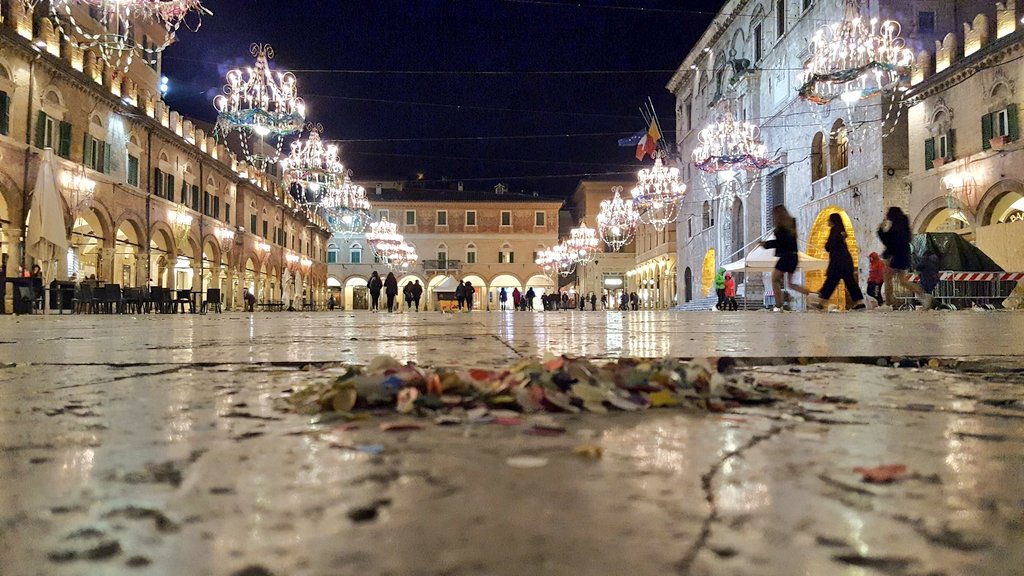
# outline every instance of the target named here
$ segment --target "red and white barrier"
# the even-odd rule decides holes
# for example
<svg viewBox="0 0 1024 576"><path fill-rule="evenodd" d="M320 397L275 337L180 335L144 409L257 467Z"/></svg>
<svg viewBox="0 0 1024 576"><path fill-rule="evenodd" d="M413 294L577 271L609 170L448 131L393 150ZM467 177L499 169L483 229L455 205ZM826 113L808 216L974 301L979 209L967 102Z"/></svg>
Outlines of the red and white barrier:
<svg viewBox="0 0 1024 576"><path fill-rule="evenodd" d="M940 281L956 281L979 282L1004 281L1024 281L1024 272L957 272L947 271L945 272L940 272ZM913 274L910 279L914 282L920 281L920 276L917 274Z"/></svg>

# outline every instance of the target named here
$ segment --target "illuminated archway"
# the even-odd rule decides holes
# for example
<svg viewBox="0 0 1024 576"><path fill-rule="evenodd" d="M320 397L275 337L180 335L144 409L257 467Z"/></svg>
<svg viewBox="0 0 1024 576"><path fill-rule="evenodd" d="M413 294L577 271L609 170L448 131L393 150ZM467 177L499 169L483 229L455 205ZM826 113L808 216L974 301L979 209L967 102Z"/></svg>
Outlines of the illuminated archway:
<svg viewBox="0 0 1024 576"><path fill-rule="evenodd" d="M828 254L825 247L830 231L829 218L831 214L836 213L840 215L847 235L847 245L851 254L856 271L859 252L852 222L846 212L837 206L829 206L821 211L814 220L808 241L808 255L817 258L828 260ZM824 271L808 271L806 275L806 287L812 291L818 291L824 283ZM845 285L843 290L837 290L833 295L830 303L835 305L844 310L852 303L847 300L848 293Z"/></svg>
<svg viewBox="0 0 1024 576"><path fill-rule="evenodd" d="M116 231L114 250L114 276L113 281L125 287L134 287L146 282L146 278L140 278L140 260L143 256L142 237L142 227L132 220L123 220Z"/></svg>
<svg viewBox="0 0 1024 576"><path fill-rule="evenodd" d="M716 270L715 250L712 248L706 252L702 265L700 295L702 296L710 296L714 291L714 281Z"/></svg>
<svg viewBox="0 0 1024 576"><path fill-rule="evenodd" d="M344 310L369 310L369 294L367 286L367 279L358 276L354 276L349 278L345 281L341 305Z"/></svg>

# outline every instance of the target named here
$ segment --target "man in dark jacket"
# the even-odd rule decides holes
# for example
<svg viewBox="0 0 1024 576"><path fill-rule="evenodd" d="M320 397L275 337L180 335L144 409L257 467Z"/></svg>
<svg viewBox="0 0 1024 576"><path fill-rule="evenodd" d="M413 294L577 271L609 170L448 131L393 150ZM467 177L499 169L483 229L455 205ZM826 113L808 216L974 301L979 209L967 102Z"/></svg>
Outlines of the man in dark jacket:
<svg viewBox="0 0 1024 576"><path fill-rule="evenodd" d="M461 280L455 290L455 297L458 305L458 309L462 311L465 301L465 282Z"/></svg>
<svg viewBox="0 0 1024 576"><path fill-rule="evenodd" d="M463 288L463 294L467 312L472 310L473 306L473 300L475 293L473 286L470 281L466 281Z"/></svg>
<svg viewBox="0 0 1024 576"><path fill-rule="evenodd" d="M381 291L383 287L383 284L377 272L373 271L368 282L368 288L371 299L371 311L375 312L379 311L379 303Z"/></svg>
<svg viewBox="0 0 1024 576"><path fill-rule="evenodd" d="M395 300L398 293L398 289L397 280L393 273L389 273L384 283L384 287L387 300L388 312L394 312L395 308Z"/></svg>
<svg viewBox="0 0 1024 576"><path fill-rule="evenodd" d="M421 299L423 291L422 286L417 279L413 284L412 289L413 299L416 311L419 311Z"/></svg>
<svg viewBox="0 0 1024 576"><path fill-rule="evenodd" d="M525 305L527 309L532 311L534 308L534 304L535 292L532 287L529 287L525 295Z"/></svg>

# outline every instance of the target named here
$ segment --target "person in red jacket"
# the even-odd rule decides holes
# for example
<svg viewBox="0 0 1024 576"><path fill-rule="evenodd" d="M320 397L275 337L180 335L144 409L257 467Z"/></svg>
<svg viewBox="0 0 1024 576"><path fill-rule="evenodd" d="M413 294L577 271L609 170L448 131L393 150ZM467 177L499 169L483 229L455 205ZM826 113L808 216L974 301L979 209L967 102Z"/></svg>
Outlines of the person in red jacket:
<svg viewBox="0 0 1024 576"><path fill-rule="evenodd" d="M884 281L885 263L876 251L869 254L869 273L867 283L867 292L869 296L875 298L879 305L883 304L884 298L882 288Z"/></svg>
<svg viewBox="0 0 1024 576"><path fill-rule="evenodd" d="M735 297L736 295L736 284L730 272L725 273L725 289L724 287L725 296L724 309L730 311L734 311L738 310L738 305Z"/></svg>

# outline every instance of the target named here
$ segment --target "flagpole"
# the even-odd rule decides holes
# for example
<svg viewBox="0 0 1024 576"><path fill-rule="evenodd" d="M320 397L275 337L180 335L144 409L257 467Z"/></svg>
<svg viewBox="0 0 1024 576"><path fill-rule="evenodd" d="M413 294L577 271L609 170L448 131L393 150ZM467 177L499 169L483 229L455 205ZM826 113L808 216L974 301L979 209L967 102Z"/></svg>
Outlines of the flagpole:
<svg viewBox="0 0 1024 576"><path fill-rule="evenodd" d="M658 119L656 113L653 103L650 97L648 97L648 106L650 107L651 115L653 121L657 126L659 132L662 136L658 143L662 148L665 153L669 152L667 141L667 139Z"/></svg>

